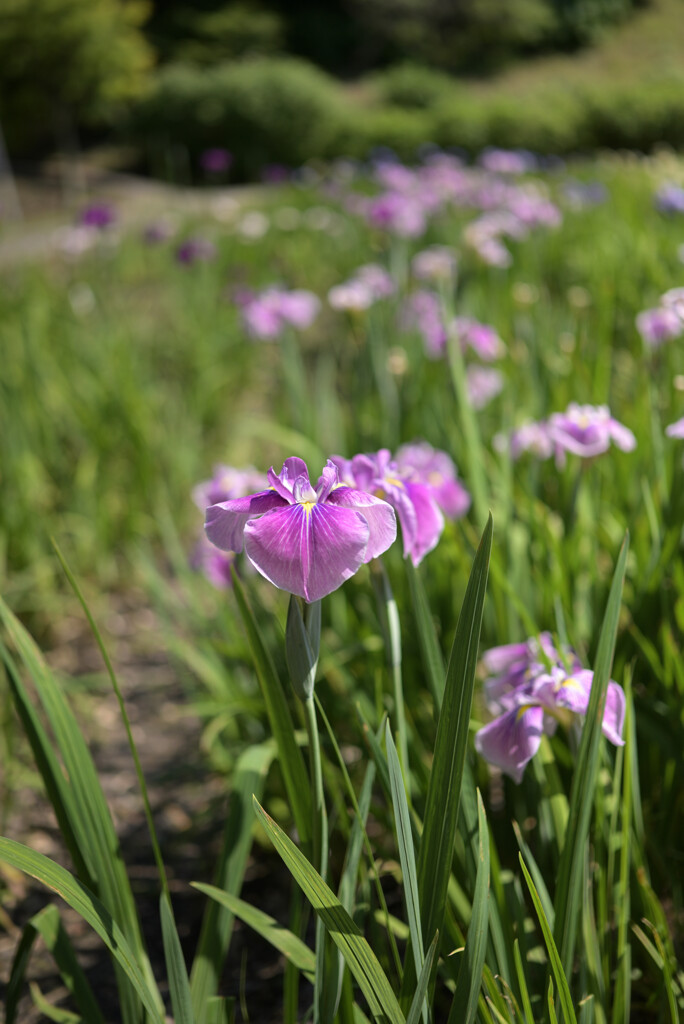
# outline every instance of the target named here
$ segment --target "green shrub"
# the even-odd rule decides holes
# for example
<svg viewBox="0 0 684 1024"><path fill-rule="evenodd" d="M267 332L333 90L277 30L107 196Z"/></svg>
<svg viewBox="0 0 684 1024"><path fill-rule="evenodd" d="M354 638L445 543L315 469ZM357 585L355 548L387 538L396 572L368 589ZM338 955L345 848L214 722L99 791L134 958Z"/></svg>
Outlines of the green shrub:
<svg viewBox="0 0 684 1024"><path fill-rule="evenodd" d="M382 146L391 148L402 160L411 161L416 160L416 151L421 144L432 140L433 132L433 119L428 111L404 110L394 107L381 107L354 110L350 112L334 141L329 156L347 156L363 160L374 147Z"/></svg>
<svg viewBox="0 0 684 1024"><path fill-rule="evenodd" d="M412 109L423 109L433 107L455 90L457 84L451 76L441 71L415 64L403 63L389 68L370 77L368 81L381 104Z"/></svg>
<svg viewBox="0 0 684 1024"><path fill-rule="evenodd" d="M343 109L340 92L331 78L305 62L287 58L260 59L219 65L201 70L188 65L169 65L157 74L152 91L135 109L130 126L131 132L153 160L166 150L179 144L186 147L193 162L202 149L213 146L225 146L235 154L235 171L239 177L253 177L268 163L281 163L294 166L327 153L343 122Z"/></svg>
<svg viewBox="0 0 684 1024"><path fill-rule="evenodd" d="M594 147L627 148L648 151L661 142L678 147L684 146L684 78L674 76L660 81L645 80L611 88L594 88L585 92L583 99L585 109L586 127L590 145Z"/></svg>

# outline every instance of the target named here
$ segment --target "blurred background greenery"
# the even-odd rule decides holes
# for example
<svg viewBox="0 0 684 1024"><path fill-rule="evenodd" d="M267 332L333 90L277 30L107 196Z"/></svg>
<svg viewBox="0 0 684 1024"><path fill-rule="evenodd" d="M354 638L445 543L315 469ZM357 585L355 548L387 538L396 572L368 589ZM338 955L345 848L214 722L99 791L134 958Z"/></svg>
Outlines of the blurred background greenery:
<svg viewBox="0 0 684 1024"><path fill-rule="evenodd" d="M487 145L525 147L547 153L567 153L609 146L649 150L659 143L684 144L684 4L677 0L331 0L323 5L303 0L149 0L5 0L0 17L0 119L11 158L35 159L55 150L70 152L105 143L116 150L118 163L185 183L197 175L197 157L207 147L222 146L233 152L232 180L254 179L267 164L299 165L304 159L365 156L371 146L387 145L406 159L425 141L475 152Z"/></svg>

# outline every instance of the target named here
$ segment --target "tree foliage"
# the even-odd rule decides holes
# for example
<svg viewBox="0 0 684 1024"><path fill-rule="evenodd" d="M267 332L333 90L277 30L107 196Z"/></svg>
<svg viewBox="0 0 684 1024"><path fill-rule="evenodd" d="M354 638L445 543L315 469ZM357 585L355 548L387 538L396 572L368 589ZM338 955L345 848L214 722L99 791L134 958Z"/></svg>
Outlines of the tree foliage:
<svg viewBox="0 0 684 1024"><path fill-rule="evenodd" d="M140 29L148 14L148 5L142 0L4 0L0 22L0 112L10 140L25 144L38 143L66 116L72 121L84 123L105 119L121 104L136 97L143 87L145 74L152 62L152 52Z"/></svg>

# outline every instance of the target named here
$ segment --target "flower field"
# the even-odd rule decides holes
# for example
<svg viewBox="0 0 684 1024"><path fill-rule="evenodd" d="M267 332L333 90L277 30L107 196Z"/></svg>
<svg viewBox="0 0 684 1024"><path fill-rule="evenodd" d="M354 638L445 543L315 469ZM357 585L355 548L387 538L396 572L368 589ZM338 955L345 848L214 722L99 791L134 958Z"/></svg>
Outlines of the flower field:
<svg viewBox="0 0 684 1024"><path fill-rule="evenodd" d="M22 1022L34 939L40 934L66 987L58 1007L31 986L32 1000L47 1018L61 1021L199 1024L254 1020L330 1022L677 1022L684 1007L684 660L684 354L684 166L672 156L609 155L566 163L516 151L488 150L475 162L427 149L412 167L381 151L373 160L306 167L258 190L206 189L201 213L178 208L133 224L102 201L50 238L45 260L3 270L0 297L2 462L0 500L3 808L12 808L13 781L26 773L52 804L64 847L54 860L29 845L17 827L0 840L0 890L18 943L4 983L5 1020ZM193 880L203 925L184 928L178 891L145 782L145 728L158 738L164 722L131 728L108 632L114 606L131 595L146 624L146 646L164 652L185 692L183 712L201 718L201 771L223 784L228 810L212 823L219 852L215 873ZM144 916L90 752L89 700L105 680L121 701L114 729L130 740L160 915ZM117 999L104 1001L77 959L57 902L27 920L13 921L12 885L19 871L56 893L94 929L115 970ZM268 1018L250 1013L247 959L235 984L235 933L251 928L281 956ZM97 670L67 672L49 653L74 620L90 623L103 660ZM259 900L244 898L245 871L267 863ZM216 147L205 154L210 171L225 171L227 153Z"/></svg>

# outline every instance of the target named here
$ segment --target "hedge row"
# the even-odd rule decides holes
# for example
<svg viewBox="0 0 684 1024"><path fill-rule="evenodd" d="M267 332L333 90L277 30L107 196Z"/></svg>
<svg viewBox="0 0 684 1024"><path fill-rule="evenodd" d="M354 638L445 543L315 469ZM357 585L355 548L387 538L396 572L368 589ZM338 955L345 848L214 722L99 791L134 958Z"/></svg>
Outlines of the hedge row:
<svg viewBox="0 0 684 1024"><path fill-rule="evenodd" d="M135 107L127 131L153 168L159 168L166 153L180 147L194 163L203 149L225 145L236 157L234 173L239 178L254 178L265 165L279 163L295 167L309 159L343 157L365 158L373 146L390 146L402 159L413 159L417 147L426 142L476 152L486 146L521 147L543 153L560 154L610 147L648 151L661 142L684 148L684 77L674 77L606 86L588 83L573 90L553 84L541 93L474 95L467 87L445 76L426 71L388 87L377 79L357 96L311 65L295 59L261 59L203 69L180 65L167 66L158 73L151 93Z"/></svg>

